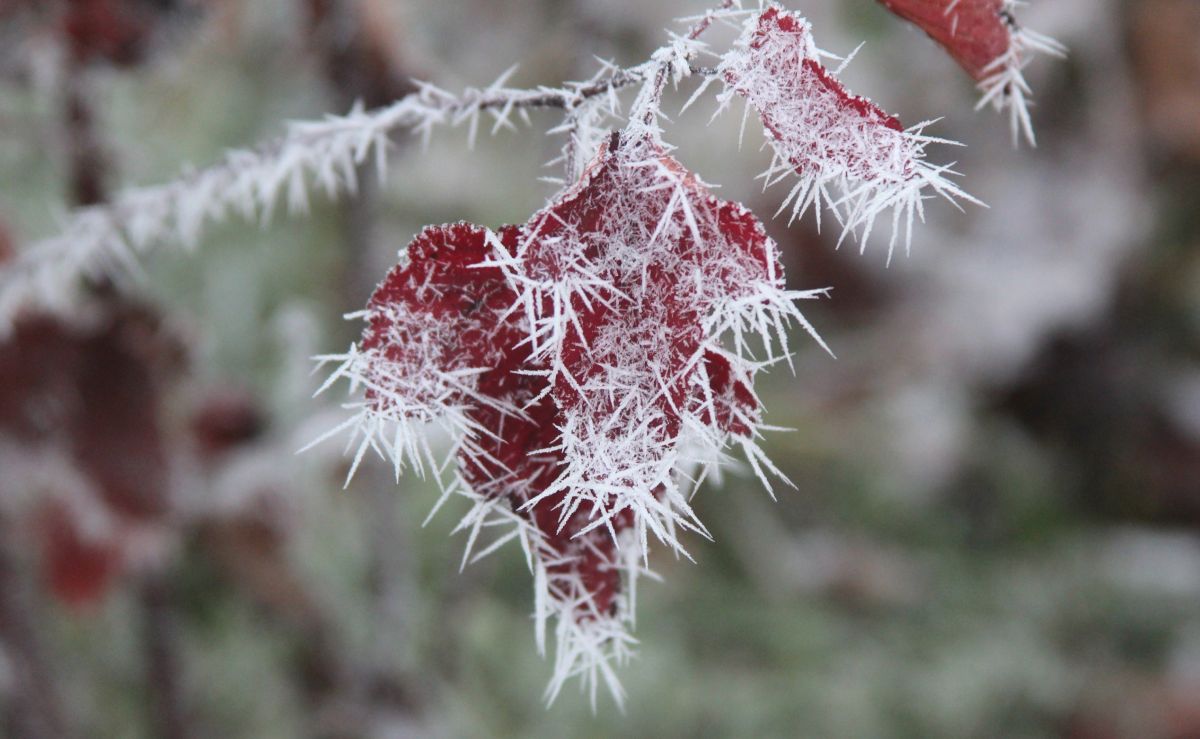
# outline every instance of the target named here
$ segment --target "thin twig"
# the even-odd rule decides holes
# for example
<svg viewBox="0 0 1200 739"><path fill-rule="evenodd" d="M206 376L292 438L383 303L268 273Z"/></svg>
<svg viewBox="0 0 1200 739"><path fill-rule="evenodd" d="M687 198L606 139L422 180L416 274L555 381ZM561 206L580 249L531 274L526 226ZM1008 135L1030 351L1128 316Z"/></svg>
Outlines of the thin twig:
<svg viewBox="0 0 1200 739"><path fill-rule="evenodd" d="M292 123L285 135L251 150L230 151L221 161L156 187L127 190L108 204L78 209L66 218L59 234L32 244L0 271L0 336L20 311L30 307L59 309L71 306L80 277L138 273L137 257L169 241L192 247L198 242L206 224L236 213L250 219L269 220L282 194L291 210L300 211L307 207L309 187L316 185L332 197L357 187L356 167L374 159L382 177L391 136L406 129L427 138L437 126L469 124L473 131L484 112L494 117L496 127L511 126L511 115L537 109L573 110L586 102L655 78L671 61L659 52L636 67L611 69L603 78L551 88L515 89L503 86L503 77L488 88L471 88L456 96L429 84L387 106L368 111L357 107L347 114L318 121ZM713 10L685 37L691 42L709 26Z"/></svg>
<svg viewBox="0 0 1200 739"><path fill-rule="evenodd" d="M139 602L142 620L141 633L144 651L146 688L153 736L163 739L186 739L192 734L184 704L181 682L182 674L181 656L179 652L179 625L168 573L157 571L145 575L139 585Z"/></svg>

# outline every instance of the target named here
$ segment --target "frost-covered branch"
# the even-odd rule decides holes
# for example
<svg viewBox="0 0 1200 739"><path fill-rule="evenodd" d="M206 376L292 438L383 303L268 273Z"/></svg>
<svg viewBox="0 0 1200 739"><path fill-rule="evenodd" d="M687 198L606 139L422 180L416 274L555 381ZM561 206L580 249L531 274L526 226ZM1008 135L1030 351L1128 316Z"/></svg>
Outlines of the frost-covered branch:
<svg viewBox="0 0 1200 739"><path fill-rule="evenodd" d="M117 277L139 271L138 260L155 249L174 243L194 249L209 224L237 215L249 220L269 220L281 202L292 212L304 212L308 206L311 187L331 197L356 190L356 168L371 161L382 178L385 174L389 140L397 133L411 132L427 140L436 128L468 126L471 142L486 115L493 131L514 127L514 116L527 123L529 109L573 109L598 98L614 113L618 107L616 92L642 80L657 64L649 62L629 69L606 67L595 79L554 88L518 89L505 86L512 69L487 88L470 88L456 95L424 82L417 92L375 111L357 107L347 114L318 121L290 123L284 136L252 150L231 151L218 163L186 174L162 186L128 189L107 205L79 209L68 215L57 235L31 244L0 270L0 334L6 331L22 308L62 309L70 305L81 278Z"/></svg>
<svg viewBox="0 0 1200 739"><path fill-rule="evenodd" d="M485 118L493 131L514 127L514 117L528 123L528 110L555 109L564 111L564 122L550 132L568 134L562 158L567 170L566 184L574 180L608 130L603 123L620 114L619 90L653 79L656 88L698 73L712 80L724 74L728 83L738 57L725 57L718 67L697 67L694 59L707 50L699 39L716 20L737 23L754 12L742 10L740 0L724 0L720 6L688 20L693 24L641 64L625 69L606 63L591 80L529 90L506 87L511 69L489 87L468 89L456 95L426 83L393 104L370 111L357 107L349 113L316 121L291 123L282 137L251 150L232 151L216 164L189 172L165 185L126 190L107 205L76 210L66 217L57 235L33 243L0 271L0 336L8 331L17 313L24 308L61 309L69 306L83 278L111 278L138 271L139 258L162 246L177 243L193 249L210 223L233 215L268 221L281 201L293 212L305 210L314 187L330 197L355 190L357 174L372 159L381 178L385 174L388 143L393 135L411 131L426 140L439 127L467 126L472 144ZM986 90L981 104L993 103L1011 111L1013 128L1033 137L1025 100L1029 90L1021 73L1030 52L1063 53L1058 43L1015 25L1012 0L953 1L932 16L919 15L902 0L880 0L896 13L919 24L950 50ZM908 241L912 216L918 214L925 187L954 198L964 195L944 179L945 169L921 165L921 178L901 177L907 189L898 199L890 192L872 188L843 191L847 230L861 226L866 233L875 214L892 209L895 215L893 234L902 228ZM979 6L982 27L997 39L993 45L1004 53L967 60L957 53L959 41L970 47L964 12ZM808 186L792 191L793 213L802 213L809 203L837 206L826 187L833 182L828 166L803 177ZM918 159L922 143L940 140L921 135L919 125L911 138ZM775 164L796 166L796 157L786 152ZM741 89L753 100L763 92ZM768 178L773 179L783 170L776 166Z"/></svg>

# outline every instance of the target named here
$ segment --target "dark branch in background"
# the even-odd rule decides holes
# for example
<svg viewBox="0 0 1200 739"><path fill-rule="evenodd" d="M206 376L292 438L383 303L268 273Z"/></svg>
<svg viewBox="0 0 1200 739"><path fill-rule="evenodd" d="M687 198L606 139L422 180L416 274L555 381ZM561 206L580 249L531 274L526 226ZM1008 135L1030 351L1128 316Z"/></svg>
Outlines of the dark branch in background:
<svg viewBox="0 0 1200 739"><path fill-rule="evenodd" d="M284 545L287 533L244 518L223 520L205 528L206 549L277 627L292 635L295 645L295 664L288 674L311 717L309 724L315 737L366 736L383 715L414 716L422 703L419 683L398 669L388 644L406 644L408 595L404 574L410 570L408 546L400 524L399 500L382 475L379 479L365 479L358 484L364 532L369 543L368 583L374 633L369 654L355 654L320 601L295 573ZM308 43L337 108L346 109L359 102L375 107L410 96L417 91L375 19L368 18L371 5L334 0L300 0ZM375 238L377 191L374 178L365 175L369 164L355 163L357 188L337 205L342 240L337 249L343 265L339 288L344 307L362 303L375 285L371 260Z"/></svg>
<svg viewBox="0 0 1200 739"><path fill-rule="evenodd" d="M184 673L179 652L179 623L170 571L156 571L143 575L138 587L138 601L142 616L141 633L145 664L145 675L153 735L165 739L185 739L192 735L183 699L183 692L180 680Z"/></svg>
<svg viewBox="0 0 1200 739"><path fill-rule="evenodd" d="M373 5L335 0L304 0L308 40L336 107L343 110L357 103L376 108L415 93L419 88L403 70L398 56L380 31L372 28L372 19L367 17ZM369 262L374 235L376 184L373 178L365 176L366 165L360 162L357 166L358 190L342 202L340 218L346 255L342 289L345 309L362 304L376 283Z"/></svg>
<svg viewBox="0 0 1200 739"><path fill-rule="evenodd" d="M371 3L350 4L342 0L305 0L307 7L306 21L309 38L331 91L338 99L338 107L345 108L358 101L371 108L383 106L417 91L417 87L385 36L382 28L372 27L372 22L382 20L370 17L375 5Z"/></svg>
<svg viewBox="0 0 1200 739"><path fill-rule="evenodd" d="M152 735L164 739L186 739L192 735L185 711L182 682L185 672L180 654L178 614L172 599L171 583L175 560L171 559L139 574L135 587L140 618L139 631L148 724ZM84 207L101 205L110 201L111 159L104 150L97 113L92 105L88 71L89 50L83 48L75 26L67 22L63 27L70 53L65 72L63 111L68 161L68 187L76 206ZM120 321L127 303L106 275L95 275L88 278L88 287L102 299L101 305ZM123 41L117 63L132 63L139 57L131 39L141 41L132 35ZM163 501L169 499L168 491L164 489L156 491Z"/></svg>
<svg viewBox="0 0 1200 739"><path fill-rule="evenodd" d="M53 671L48 661L37 624L41 622L31 601L29 584L21 574L21 554L14 550L15 540L5 529L11 529L12 522L0 514L0 659L8 663L0 667L0 733L19 739L58 739L69 736Z"/></svg>
<svg viewBox="0 0 1200 739"><path fill-rule="evenodd" d="M66 71L64 83L63 124L68 173L67 178L70 199L77 206L95 206L107 201L108 160L97 132L96 115L88 98L86 70L72 62Z"/></svg>
<svg viewBox="0 0 1200 739"><path fill-rule="evenodd" d="M402 524L402 506L386 475L378 468L370 470L355 488L360 495L362 519L369 551L367 579L372 625L370 654L366 655L365 674L357 676L359 697L369 713L380 713L381 707L412 714L418 707L420 683L396 667L394 645L407 645L409 638L411 547ZM310 37L329 89L340 110L360 101L373 108L415 93L419 89L383 30L391 27L386 18L370 17L383 11L373 2L356 3L345 0L307 0ZM367 176L365 163L358 164L358 189L338 205L344 251L342 289L345 310L364 303L377 281L371 259L374 250L378 218L378 188L374 178Z"/></svg>

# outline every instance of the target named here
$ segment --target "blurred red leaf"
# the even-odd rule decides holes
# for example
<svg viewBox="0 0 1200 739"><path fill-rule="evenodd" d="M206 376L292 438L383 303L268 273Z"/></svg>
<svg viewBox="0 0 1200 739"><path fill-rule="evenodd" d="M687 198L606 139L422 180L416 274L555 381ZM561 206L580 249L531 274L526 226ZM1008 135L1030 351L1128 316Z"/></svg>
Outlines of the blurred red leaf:
<svg viewBox="0 0 1200 739"><path fill-rule="evenodd" d="M95 314L71 324L51 316L26 316L19 320L11 336L0 345L0 435L30 450L31 458L39 449L53 449L73 462L77 473L95 490L97 510L117 524L158 521L169 510L167 449L160 421L163 383L180 368L180 347L161 326L156 315L146 309L126 304L94 305ZM39 518L49 586L67 602L93 599L119 567L119 542L99 542L80 534L90 528L71 518L80 514L77 506L63 506L50 499L40 501L30 513Z"/></svg>
<svg viewBox="0 0 1200 739"><path fill-rule="evenodd" d="M42 547L42 564L45 581L52 593L63 603L71 608L82 609L95 605L103 597L118 574L122 557L119 543L111 536L88 535L71 509L60 500L48 500L41 504L37 519Z"/></svg>
<svg viewBox="0 0 1200 739"><path fill-rule="evenodd" d="M68 41L72 56L76 62L84 63L99 60L125 65L139 62L144 52L144 45L151 30L151 23L145 8L127 0L67 0L66 9L61 20L62 31Z"/></svg>
<svg viewBox="0 0 1200 739"><path fill-rule="evenodd" d="M266 419L262 409L251 394L233 390L217 391L202 399L191 419L190 428L199 453L202 457L210 459L237 446L253 440L262 434L266 425Z"/></svg>

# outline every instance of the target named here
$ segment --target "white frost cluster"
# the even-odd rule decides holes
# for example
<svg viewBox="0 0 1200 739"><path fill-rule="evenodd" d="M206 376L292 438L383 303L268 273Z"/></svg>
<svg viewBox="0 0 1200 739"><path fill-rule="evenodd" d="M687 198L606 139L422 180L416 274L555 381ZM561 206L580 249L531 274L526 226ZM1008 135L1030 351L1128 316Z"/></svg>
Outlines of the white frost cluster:
<svg viewBox="0 0 1200 739"><path fill-rule="evenodd" d="M1066 57L1067 48L1056 40L1020 25L1016 22L1014 13L1019 6L1027 4L1019 0L1004 0L1001 15L1009 29L1009 46L1005 53L993 60L985 71L987 75L979 84L982 95L975 109L990 105L998 112L1008 111L1010 125L1014 147L1022 134L1031 146L1036 146L1036 139L1029 110L1031 89L1024 75L1024 70L1036 53L1044 54L1058 58Z"/></svg>
<svg viewBox="0 0 1200 739"><path fill-rule="evenodd" d="M928 143L955 143L922 134L929 121L901 131L897 122L866 99L851 95L822 64L837 57L816 47L808 21L771 3L765 13L746 20L742 35L717 70L726 87L718 97L724 110L735 95L743 96L761 115L774 156L768 170L762 174L766 187L795 175L797 179L780 206L780 212L790 206L792 220L801 216L811 207L816 211L819 225L821 208L827 206L842 226L843 236L856 234L864 250L878 216L890 212L892 229L888 249L889 260L901 235L906 249L910 248L915 218L924 218L923 201L935 194L950 200L977 201L948 179L951 165L932 165L923 158Z"/></svg>
<svg viewBox="0 0 1200 739"><path fill-rule="evenodd" d="M554 701L568 682L577 678L595 710L600 686L606 688L620 707L626 698L617 670L627 664L634 655L637 641L631 633L635 624L637 583L642 576L660 579L644 565L637 542L626 532L615 546L597 546L597 536L573 539L566 552L554 545L543 531L513 510L508 500L492 491L480 491L458 477L443 494L442 502L452 495L465 497L472 505L454 530L469 536L463 557L463 565L480 560L514 539L519 542L533 577L535 638L539 656L547 653L547 634L552 630L554 647L553 672L544 694L548 704ZM600 609L574 562L586 556L593 558L597 566L620 575L621 588L608 611ZM476 550L479 538L495 531L490 542Z"/></svg>

